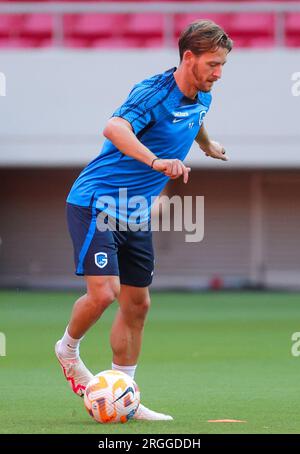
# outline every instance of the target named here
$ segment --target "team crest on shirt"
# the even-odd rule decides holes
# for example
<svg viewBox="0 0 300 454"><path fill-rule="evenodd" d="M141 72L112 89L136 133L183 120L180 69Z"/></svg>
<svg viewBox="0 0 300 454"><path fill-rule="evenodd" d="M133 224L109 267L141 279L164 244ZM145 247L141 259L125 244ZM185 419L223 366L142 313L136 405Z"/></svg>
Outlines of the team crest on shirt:
<svg viewBox="0 0 300 454"><path fill-rule="evenodd" d="M199 125L201 125L205 115L206 115L207 111L206 110L202 110L199 115Z"/></svg>
<svg viewBox="0 0 300 454"><path fill-rule="evenodd" d="M98 267L102 269L103 268L107 265L108 262L107 253L103 252L100 252L96 253L94 257L95 257L95 263Z"/></svg>

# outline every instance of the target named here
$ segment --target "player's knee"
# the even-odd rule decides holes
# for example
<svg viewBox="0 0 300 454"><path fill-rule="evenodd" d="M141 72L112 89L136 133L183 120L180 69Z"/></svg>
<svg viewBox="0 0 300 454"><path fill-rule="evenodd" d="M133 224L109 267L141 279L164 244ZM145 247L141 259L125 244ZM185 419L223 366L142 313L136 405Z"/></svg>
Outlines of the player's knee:
<svg viewBox="0 0 300 454"><path fill-rule="evenodd" d="M102 295L99 295L98 302L100 306L102 306L103 309L105 309L111 305L115 300L117 296L114 292L114 291L110 289L106 289L103 293Z"/></svg>
<svg viewBox="0 0 300 454"><path fill-rule="evenodd" d="M98 310L102 312L104 310L112 304L118 297L119 293L119 289L118 285L100 285L94 289L89 294L90 302L96 311Z"/></svg>
<svg viewBox="0 0 300 454"><path fill-rule="evenodd" d="M131 319L134 324L139 324L143 325L150 307L151 301L150 302L150 297L147 296L140 300L134 301L132 306L131 309Z"/></svg>
<svg viewBox="0 0 300 454"><path fill-rule="evenodd" d="M115 298L112 292L104 292L100 295L95 295L90 297L90 304L95 312L99 312L100 314L106 309L114 302Z"/></svg>
<svg viewBox="0 0 300 454"><path fill-rule="evenodd" d="M150 297L146 297L142 302L140 305L139 310L140 316L143 318L145 318L150 308L151 300L150 302Z"/></svg>

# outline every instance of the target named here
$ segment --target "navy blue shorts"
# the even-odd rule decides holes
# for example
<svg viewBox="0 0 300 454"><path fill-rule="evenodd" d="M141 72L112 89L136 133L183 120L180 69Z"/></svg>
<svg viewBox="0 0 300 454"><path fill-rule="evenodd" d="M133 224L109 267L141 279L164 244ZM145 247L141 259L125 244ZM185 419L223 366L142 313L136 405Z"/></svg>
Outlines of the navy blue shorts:
<svg viewBox="0 0 300 454"><path fill-rule="evenodd" d="M99 211L92 207L83 207L67 203L67 218L69 230L72 239L74 250L74 256L76 269L75 273L78 275L94 276L115 275L120 277L120 283L138 287L146 287L150 285L152 281L154 266L154 259L151 230L145 231L108 231L102 232L97 229L96 220Z"/></svg>

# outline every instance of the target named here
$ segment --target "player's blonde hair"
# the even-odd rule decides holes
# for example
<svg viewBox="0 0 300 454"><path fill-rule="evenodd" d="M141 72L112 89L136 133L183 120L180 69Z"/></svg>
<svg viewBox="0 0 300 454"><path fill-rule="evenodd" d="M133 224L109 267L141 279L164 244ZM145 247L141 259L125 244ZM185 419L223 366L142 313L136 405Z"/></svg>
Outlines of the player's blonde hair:
<svg viewBox="0 0 300 454"><path fill-rule="evenodd" d="M220 47L226 48L230 52L233 46L233 42L221 27L209 20L198 20L187 26L187 28L181 33L178 44L180 57L180 61L182 61L183 55L186 50L191 50L195 55L199 55L205 52L211 52L215 51Z"/></svg>

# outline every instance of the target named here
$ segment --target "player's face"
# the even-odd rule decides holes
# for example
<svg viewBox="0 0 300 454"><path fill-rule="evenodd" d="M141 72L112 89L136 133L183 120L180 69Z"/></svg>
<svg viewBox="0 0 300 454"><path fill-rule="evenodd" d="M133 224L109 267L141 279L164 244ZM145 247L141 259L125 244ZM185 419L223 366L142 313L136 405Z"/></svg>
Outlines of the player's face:
<svg viewBox="0 0 300 454"><path fill-rule="evenodd" d="M192 54L191 59L191 72L192 80L194 85L197 89L197 91L201 91L208 92L212 89L214 82L221 78L223 66L226 62L226 58L228 53L227 49L223 48L219 48L214 52L206 52L199 56Z"/></svg>

